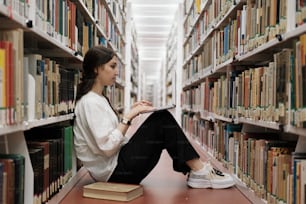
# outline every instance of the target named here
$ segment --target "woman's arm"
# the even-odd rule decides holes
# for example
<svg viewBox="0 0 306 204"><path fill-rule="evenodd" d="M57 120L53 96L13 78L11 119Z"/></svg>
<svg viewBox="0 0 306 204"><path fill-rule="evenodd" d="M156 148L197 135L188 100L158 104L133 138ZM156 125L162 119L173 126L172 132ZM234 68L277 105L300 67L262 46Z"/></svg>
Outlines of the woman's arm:
<svg viewBox="0 0 306 204"><path fill-rule="evenodd" d="M134 103L129 113L126 114L121 120L117 128L118 129L122 132L123 135L125 135L129 127L129 123L131 123L134 118L141 113L152 109L152 103L148 101L143 100L135 103Z"/></svg>

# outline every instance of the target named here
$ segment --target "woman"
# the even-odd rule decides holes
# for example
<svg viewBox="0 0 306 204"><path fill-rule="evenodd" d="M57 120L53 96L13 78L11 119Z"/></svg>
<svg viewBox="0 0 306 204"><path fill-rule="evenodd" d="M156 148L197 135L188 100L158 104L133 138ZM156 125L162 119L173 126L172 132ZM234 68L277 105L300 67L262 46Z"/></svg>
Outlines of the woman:
<svg viewBox="0 0 306 204"><path fill-rule="evenodd" d="M97 46L88 50L84 58L83 65L83 76L82 81L79 85L76 99L74 133L75 134L74 141L76 153L78 158L88 170L93 178L98 181L104 181L139 184L150 172L154 168L158 161L163 150L166 149L173 161L173 169L184 174L189 173L187 184L191 187L196 188L227 188L234 185L233 179L228 175L212 168L210 164L202 162L197 153L188 141L183 132L171 114L167 111L153 112L137 130L129 140L125 135L133 119L138 115L153 108L150 102L146 101L141 101L134 104L129 112L125 114L119 122L118 116L109 101L107 97L103 95L103 91L104 87L114 84L118 74L117 59L112 51L102 46Z"/></svg>

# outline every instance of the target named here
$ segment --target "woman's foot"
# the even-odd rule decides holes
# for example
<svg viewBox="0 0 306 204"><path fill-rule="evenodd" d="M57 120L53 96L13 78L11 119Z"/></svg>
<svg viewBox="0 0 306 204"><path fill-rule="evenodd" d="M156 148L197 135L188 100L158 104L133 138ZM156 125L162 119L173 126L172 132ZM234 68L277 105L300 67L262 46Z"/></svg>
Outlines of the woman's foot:
<svg viewBox="0 0 306 204"><path fill-rule="evenodd" d="M212 167L210 163L204 163L204 164L203 168L197 171L195 171L191 170L188 177L187 182L188 186L189 186L193 188L205 188L222 189L231 187L235 185L235 183L232 177L228 174L222 172Z"/></svg>

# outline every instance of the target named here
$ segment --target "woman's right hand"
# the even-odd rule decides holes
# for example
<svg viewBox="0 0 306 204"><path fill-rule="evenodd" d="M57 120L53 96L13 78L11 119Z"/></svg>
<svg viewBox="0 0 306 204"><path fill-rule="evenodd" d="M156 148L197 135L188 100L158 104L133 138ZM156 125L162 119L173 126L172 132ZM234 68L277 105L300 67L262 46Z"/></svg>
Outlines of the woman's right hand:
<svg viewBox="0 0 306 204"><path fill-rule="evenodd" d="M143 112L148 111L154 109L154 107L153 107L151 102L143 100L135 103L134 103L129 113L125 115L125 119L126 118L130 120L134 119L135 117Z"/></svg>

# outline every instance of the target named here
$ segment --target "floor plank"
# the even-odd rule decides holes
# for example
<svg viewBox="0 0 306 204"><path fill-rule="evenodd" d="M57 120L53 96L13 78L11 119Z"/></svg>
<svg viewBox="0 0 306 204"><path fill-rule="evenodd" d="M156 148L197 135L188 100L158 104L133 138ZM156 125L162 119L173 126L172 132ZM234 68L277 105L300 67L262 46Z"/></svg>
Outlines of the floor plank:
<svg viewBox="0 0 306 204"><path fill-rule="evenodd" d="M247 204L252 203L235 187L232 188L219 190L209 189L191 189L186 184L186 176L180 173L174 172L172 169L172 164L171 159L166 152L163 152L161 159L157 165L146 179L143 180L142 184L144 187L144 195L128 203L131 204L185 204L206 204L204 203L215 204L223 203L230 204ZM66 197L62 200L61 204L69 204L73 203L84 204L110 204L123 203L119 202L103 200L87 198L82 197L82 186L94 181L87 175L84 179L79 182Z"/></svg>

